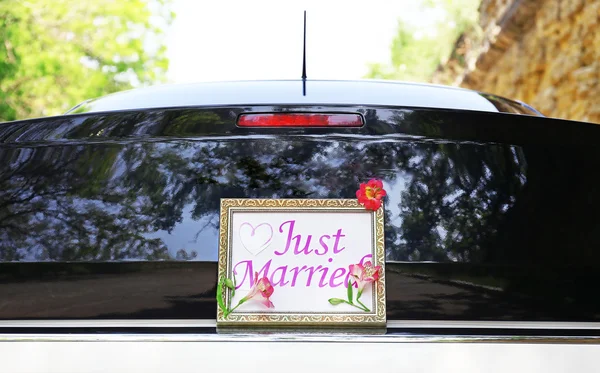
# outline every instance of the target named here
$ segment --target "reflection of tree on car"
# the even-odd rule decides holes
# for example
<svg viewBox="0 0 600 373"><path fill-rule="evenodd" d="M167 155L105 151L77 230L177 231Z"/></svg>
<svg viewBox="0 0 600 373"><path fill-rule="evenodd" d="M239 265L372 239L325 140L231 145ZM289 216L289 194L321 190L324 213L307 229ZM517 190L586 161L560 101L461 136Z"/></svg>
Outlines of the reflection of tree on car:
<svg viewBox="0 0 600 373"><path fill-rule="evenodd" d="M400 177L404 184L400 195L391 196L386 203L400 203L400 216L386 216L386 237L389 259L402 260L472 261L484 259L481 245L496 236L497 232L489 229L491 219L501 219L514 201L525 180L521 150L510 146L397 141L381 143L348 139L300 142L295 140L259 138L244 140L244 147L234 140L173 140L182 133L200 132L222 122L217 114L166 115L130 114L95 120L90 118L63 132L62 136L72 139L63 146L5 150L7 157L21 160L10 166L11 178L5 178L0 199L14 194L24 196L24 201L5 201L0 226L12 238L13 244L2 249L2 258L13 260L34 256L39 260L71 260L166 259L172 257L162 240L148 238L146 234L157 231L171 232L182 220L183 211L190 205L194 220L217 216L220 198L240 196L274 198L353 198L357 184L372 176L382 177L388 184L396 184ZM130 142L128 137L165 133L169 141ZM80 139L95 135L104 142L92 143ZM15 226L15 221L30 228L21 234ZM183 251L179 258L192 259L194 253ZM207 228L215 231L217 222L214 218ZM23 184L15 185L15 180L28 180ZM32 154L32 159L23 157L26 151ZM124 140L114 141L107 139L115 136ZM41 212L45 218L35 218Z"/></svg>

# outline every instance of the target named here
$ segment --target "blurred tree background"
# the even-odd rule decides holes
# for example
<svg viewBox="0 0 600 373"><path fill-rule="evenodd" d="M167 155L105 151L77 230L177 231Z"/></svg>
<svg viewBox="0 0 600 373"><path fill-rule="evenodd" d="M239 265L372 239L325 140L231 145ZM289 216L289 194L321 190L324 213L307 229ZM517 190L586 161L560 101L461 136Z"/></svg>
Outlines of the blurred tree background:
<svg viewBox="0 0 600 373"><path fill-rule="evenodd" d="M95 0L90 2L75 0L1 0L0 5L0 121L20 119L59 114L87 99L138 86L164 81L169 63L165 55L166 49L162 40L164 32L175 16L170 10L171 0Z"/></svg>
<svg viewBox="0 0 600 373"><path fill-rule="evenodd" d="M371 78L426 82L456 86L497 95L529 104L546 116L600 124L600 11L600 0L416 0L419 15L413 13L400 14L397 32L391 44L391 59L386 63L371 64L366 77Z"/></svg>
<svg viewBox="0 0 600 373"><path fill-rule="evenodd" d="M428 17L420 17L421 23L423 18L428 19L428 24L418 23L406 17L401 17L398 22L398 31L391 44L391 61L384 64L379 63L370 65L367 78L400 80L409 81L430 81L438 66L446 61L453 51L458 38L467 30L479 35L478 24L479 14L478 10L481 0L422 0L419 7L421 12Z"/></svg>

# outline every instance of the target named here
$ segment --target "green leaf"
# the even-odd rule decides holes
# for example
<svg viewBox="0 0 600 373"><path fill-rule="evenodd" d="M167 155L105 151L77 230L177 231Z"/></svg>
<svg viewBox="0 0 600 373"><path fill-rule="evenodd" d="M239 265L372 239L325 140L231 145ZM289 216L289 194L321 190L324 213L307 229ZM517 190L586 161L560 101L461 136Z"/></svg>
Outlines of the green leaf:
<svg viewBox="0 0 600 373"><path fill-rule="evenodd" d="M217 287L216 296L218 305L223 312L225 313L225 318L227 315L227 310L223 297L223 290L222 292L223 287L223 283L224 281L222 277L218 282Z"/></svg>
<svg viewBox="0 0 600 373"><path fill-rule="evenodd" d="M235 295L235 290L237 286L236 278L235 277L235 273L233 276L233 286L231 294L231 299L233 299Z"/></svg>
<svg viewBox="0 0 600 373"><path fill-rule="evenodd" d="M137 86L165 81L168 62L165 46L168 27L172 20L172 0L121 0L95 0L92 5L78 0L37 0L30 2L3 0L0 4L0 121L60 114L84 100ZM148 41L152 43L153 48L147 48Z"/></svg>
<svg viewBox="0 0 600 373"><path fill-rule="evenodd" d="M353 302L353 288L352 284L351 279L348 279L347 293L348 301L348 302L352 304Z"/></svg>
<svg viewBox="0 0 600 373"><path fill-rule="evenodd" d="M430 81L434 74L441 78L448 82L453 81L452 74L435 74L437 68L442 63L443 67L449 67L444 61L456 57L458 65L463 65L459 52L453 57L453 50L460 35L469 40L478 40L478 17L481 0L432 0L426 1L420 0L420 8L424 15L440 11L445 16L427 26L431 33L424 33L423 37L417 37L415 24L406 17L399 17L397 25L396 35L390 44L390 60L386 63L371 64L367 77L371 78L422 81Z"/></svg>

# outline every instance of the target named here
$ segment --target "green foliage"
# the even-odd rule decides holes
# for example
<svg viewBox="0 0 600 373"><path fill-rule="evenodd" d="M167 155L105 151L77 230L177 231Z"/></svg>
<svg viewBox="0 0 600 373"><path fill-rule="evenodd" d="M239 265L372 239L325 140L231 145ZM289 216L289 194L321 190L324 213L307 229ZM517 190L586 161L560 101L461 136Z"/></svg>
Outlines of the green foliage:
<svg viewBox="0 0 600 373"><path fill-rule="evenodd" d="M348 280L347 287L347 294L348 302L351 303L353 302L353 286L350 280Z"/></svg>
<svg viewBox="0 0 600 373"><path fill-rule="evenodd" d="M467 30L476 26L478 19L478 8L481 0L422 0L420 6L420 13L425 23L415 23L414 19L400 19L398 23L398 32L391 45L391 61L387 64L370 64L368 78L416 81L428 81L439 65L450 55L459 36Z"/></svg>
<svg viewBox="0 0 600 373"><path fill-rule="evenodd" d="M1 0L0 5L0 121L59 114L84 100L141 85L163 80L168 64L160 37L174 16L169 10L170 0L98 0L90 1L68 0Z"/></svg>

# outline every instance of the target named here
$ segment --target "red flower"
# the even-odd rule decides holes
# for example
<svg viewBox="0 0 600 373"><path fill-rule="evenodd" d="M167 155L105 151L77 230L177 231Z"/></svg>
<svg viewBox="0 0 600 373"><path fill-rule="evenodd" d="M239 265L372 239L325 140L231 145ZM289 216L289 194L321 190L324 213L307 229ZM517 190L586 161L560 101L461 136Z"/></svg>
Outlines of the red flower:
<svg viewBox="0 0 600 373"><path fill-rule="evenodd" d="M258 273L255 273L254 285L250 291L239 303L239 305L259 295L261 296L260 302L268 308L274 308L273 304L269 298L273 293L274 289L272 285L267 277L265 277L258 279Z"/></svg>
<svg viewBox="0 0 600 373"><path fill-rule="evenodd" d="M368 210L372 210L374 211L380 208L381 204L381 199L386 196L386 192L383 188L383 184L381 180L372 179L367 183L360 183L360 189L355 193L359 203L364 206Z"/></svg>

